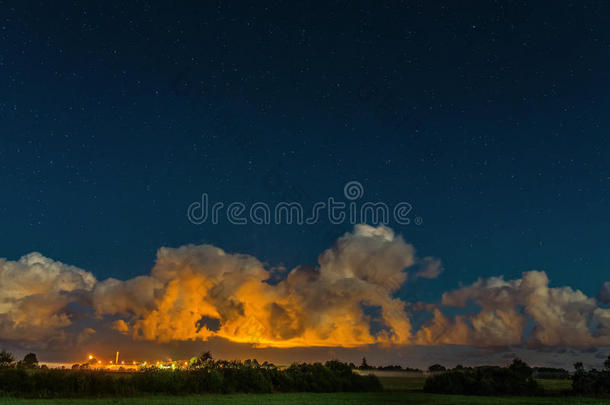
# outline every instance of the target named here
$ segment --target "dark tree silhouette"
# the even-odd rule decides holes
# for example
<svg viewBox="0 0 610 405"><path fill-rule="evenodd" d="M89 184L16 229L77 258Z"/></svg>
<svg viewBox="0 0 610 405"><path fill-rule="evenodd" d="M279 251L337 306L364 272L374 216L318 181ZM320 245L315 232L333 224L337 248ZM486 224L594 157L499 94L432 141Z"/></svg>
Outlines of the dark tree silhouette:
<svg viewBox="0 0 610 405"><path fill-rule="evenodd" d="M203 363L213 360L213 358L210 351L206 351L199 356L199 361Z"/></svg>
<svg viewBox="0 0 610 405"><path fill-rule="evenodd" d="M26 368L36 368L38 365L38 361L37 357L35 353L28 353L24 358L22 362L22 365Z"/></svg>
<svg viewBox="0 0 610 405"><path fill-rule="evenodd" d="M361 364L359 368L360 369L367 370L372 368L367 362L366 357L363 357L362 360Z"/></svg>
<svg viewBox="0 0 610 405"><path fill-rule="evenodd" d="M532 376L533 369L520 359L515 359L509 367L483 366L472 368L465 368L436 373L427 378L424 387L424 392L435 393L473 395L540 395L544 392Z"/></svg>
<svg viewBox="0 0 610 405"><path fill-rule="evenodd" d="M427 369L431 372L439 372L446 371L446 368L443 366L439 364L433 364Z"/></svg>
<svg viewBox="0 0 610 405"><path fill-rule="evenodd" d="M573 392L580 395L591 395L607 397L610 393L610 355L604 363L604 369L600 371L595 369L593 369L586 371L581 361L574 364L575 370L576 370L572 378L572 384Z"/></svg>
<svg viewBox="0 0 610 405"><path fill-rule="evenodd" d="M0 353L0 368L3 367L7 367L11 366L15 359L11 353L3 349Z"/></svg>
<svg viewBox="0 0 610 405"><path fill-rule="evenodd" d="M514 372L522 378L525 379L531 377L533 370L529 365L520 359L519 358L515 358L511 364L510 363L509 369Z"/></svg>
<svg viewBox="0 0 610 405"><path fill-rule="evenodd" d="M210 351L207 351L203 353L193 361L192 362L190 366L194 368L204 368L212 366L214 362Z"/></svg>

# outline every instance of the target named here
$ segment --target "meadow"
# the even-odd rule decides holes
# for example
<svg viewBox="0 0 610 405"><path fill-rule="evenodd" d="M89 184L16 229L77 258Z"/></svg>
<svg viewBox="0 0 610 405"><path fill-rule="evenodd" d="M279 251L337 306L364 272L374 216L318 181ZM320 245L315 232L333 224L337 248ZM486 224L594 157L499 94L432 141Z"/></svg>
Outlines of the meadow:
<svg viewBox="0 0 610 405"><path fill-rule="evenodd" d="M415 392L384 392L382 393L315 393L263 394L245 394L223 395L214 394L197 396L177 397L158 396L150 397L119 398L83 399L28 400L24 399L8 399L0 400L3 404L30 405L88 404L93 405L114 404L137 405L156 405L167 404L186 405L199 404L222 405L243 404L250 405L266 404L275 405L284 404L307 405L314 404L321 405L330 404L357 405L380 404L405 404L409 403L418 404L443 405L490 404L518 404L549 405L554 404L577 405L609 404L610 400L602 399L571 397L490 397L432 394L427 394Z"/></svg>
<svg viewBox="0 0 610 405"><path fill-rule="evenodd" d="M426 377L410 376L406 377L394 376L380 376L385 391L380 393L286 393L264 394L211 394L192 396L150 396L127 398L69 399L48 399L42 400L5 398L0 400L2 404L26 405L85 404L96 405L111 404L142 405L173 404L180 405L203 404L218 405L244 404L248 405L269 404L288 404L305 405L316 404L320 405L331 404L357 405L374 404L448 404L462 405L471 404L530 404L534 405L557 404L575 405L610 404L610 399L600 399L562 396L562 392L570 389L571 380L537 380L551 396L541 397L494 397L430 394L421 392Z"/></svg>

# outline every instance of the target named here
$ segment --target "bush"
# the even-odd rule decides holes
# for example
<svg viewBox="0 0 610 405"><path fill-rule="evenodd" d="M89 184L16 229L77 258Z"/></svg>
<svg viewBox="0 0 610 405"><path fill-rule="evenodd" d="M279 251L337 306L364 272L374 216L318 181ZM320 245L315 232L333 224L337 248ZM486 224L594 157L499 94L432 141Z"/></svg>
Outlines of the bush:
<svg viewBox="0 0 610 405"><path fill-rule="evenodd" d="M519 359L515 359L509 367L479 367L471 369L456 369L438 374L427 378L424 387L424 392L435 393L473 395L542 395L542 390L532 377L533 369Z"/></svg>
<svg viewBox="0 0 610 405"><path fill-rule="evenodd" d="M583 364L579 362L575 364L575 372L572 379L572 388L574 393L581 395L606 396L610 395L610 355L604 364L604 369L600 371L594 369L589 371L585 371Z"/></svg>

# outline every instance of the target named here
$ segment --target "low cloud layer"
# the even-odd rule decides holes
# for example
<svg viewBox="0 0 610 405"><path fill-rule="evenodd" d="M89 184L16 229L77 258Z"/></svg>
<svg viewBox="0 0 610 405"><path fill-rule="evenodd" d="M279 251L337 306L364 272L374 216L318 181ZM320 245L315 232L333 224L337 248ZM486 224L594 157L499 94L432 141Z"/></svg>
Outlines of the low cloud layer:
<svg viewBox="0 0 610 405"><path fill-rule="evenodd" d="M527 344L532 347L610 345L610 311L599 304L610 302L610 283L605 284L596 300L568 287L549 287L549 280L545 272L529 271L517 280L505 280L501 277L481 279L470 285L444 294L440 303L409 303L396 296L403 284L422 278L437 278L444 269L438 259L416 257L414 248L388 228L358 225L320 255L317 266L298 266L280 280L257 259L249 255L228 253L211 245L189 245L176 248L160 248L151 274L124 281L113 279L98 281L91 273L32 253L16 261L0 260L0 342L84 342L99 331L121 334L132 340L157 342L194 341L222 338L232 342L254 344L259 347L302 347L306 346L351 347L374 344L384 346L407 345L461 345L491 347ZM411 321L418 311L432 311L433 319L415 328ZM447 316L447 308L461 308L462 315Z"/></svg>

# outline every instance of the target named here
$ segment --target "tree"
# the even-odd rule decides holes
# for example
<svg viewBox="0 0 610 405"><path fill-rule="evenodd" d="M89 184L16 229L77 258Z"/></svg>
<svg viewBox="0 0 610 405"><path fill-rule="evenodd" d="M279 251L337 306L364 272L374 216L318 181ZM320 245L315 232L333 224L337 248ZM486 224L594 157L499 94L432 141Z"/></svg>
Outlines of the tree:
<svg viewBox="0 0 610 405"><path fill-rule="evenodd" d="M510 363L509 369L514 372L522 378L525 379L531 377L533 370L529 365L520 359L519 358L515 358L511 364Z"/></svg>
<svg viewBox="0 0 610 405"><path fill-rule="evenodd" d="M574 393L581 395L592 395L607 396L610 392L610 370L608 369L600 372L600 371L593 369L589 371L585 371L582 361L574 364L576 370L572 377L572 388ZM606 366L606 361L603 365Z"/></svg>
<svg viewBox="0 0 610 405"><path fill-rule="evenodd" d="M359 368L365 370L367 370L372 368L367 362L366 357L363 357L362 360L361 364Z"/></svg>
<svg viewBox="0 0 610 405"><path fill-rule="evenodd" d="M202 353L199 357L191 359L191 362L190 367L197 368L201 368L208 367L212 365L213 365L213 358L210 351L205 351L207 352Z"/></svg>
<svg viewBox="0 0 610 405"><path fill-rule="evenodd" d="M428 368L429 372L441 372L446 371L446 368L443 366L439 364L433 364Z"/></svg>
<svg viewBox="0 0 610 405"><path fill-rule="evenodd" d="M24 367L27 368L36 368L38 365L38 361L37 357L35 353L28 353L24 358L22 362L21 362Z"/></svg>
<svg viewBox="0 0 610 405"><path fill-rule="evenodd" d="M610 355L607 356L609 357L605 360L604 364L604 368L605 370L610 372Z"/></svg>
<svg viewBox="0 0 610 405"><path fill-rule="evenodd" d="M0 368L6 367L10 367L11 365L14 361L15 360L12 354L12 353L9 352L3 349L0 353Z"/></svg>
<svg viewBox="0 0 610 405"><path fill-rule="evenodd" d="M207 351L203 353L199 356L199 361L203 363L208 362L206 361L211 360L213 359L210 351Z"/></svg>

